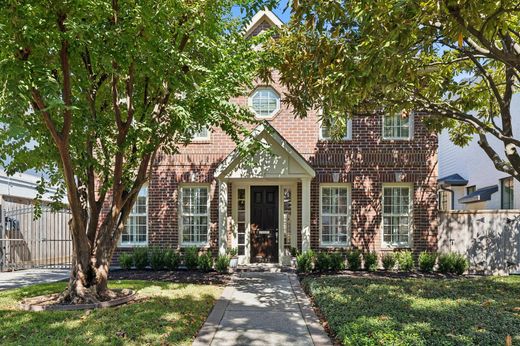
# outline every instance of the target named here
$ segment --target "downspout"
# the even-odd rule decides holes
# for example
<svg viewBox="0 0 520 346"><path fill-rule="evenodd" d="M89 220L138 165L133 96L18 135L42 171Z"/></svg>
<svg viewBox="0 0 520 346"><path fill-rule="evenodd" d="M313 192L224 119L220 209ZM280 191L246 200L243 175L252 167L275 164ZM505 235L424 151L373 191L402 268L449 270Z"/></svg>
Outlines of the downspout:
<svg viewBox="0 0 520 346"><path fill-rule="evenodd" d="M449 186L451 185L440 184L439 186L440 190L445 191L450 193L451 198L451 208L449 208L450 210L453 209L454 201L454 191L451 189L449 189L445 186ZM451 237L451 230L446 230L450 232L449 237L449 251L451 252L452 250L453 240Z"/></svg>

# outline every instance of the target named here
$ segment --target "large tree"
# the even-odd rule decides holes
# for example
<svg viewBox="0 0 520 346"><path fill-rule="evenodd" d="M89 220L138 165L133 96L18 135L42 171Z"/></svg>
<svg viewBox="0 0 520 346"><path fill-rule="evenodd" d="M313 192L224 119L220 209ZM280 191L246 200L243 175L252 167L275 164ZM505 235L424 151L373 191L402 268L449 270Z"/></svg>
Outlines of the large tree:
<svg viewBox="0 0 520 346"><path fill-rule="evenodd" d="M220 127L238 142L245 131L243 124L251 120L250 112L230 102L231 98L241 94L254 78L258 55L242 35L240 21L230 15L234 1L222 0L195 1L185 0L139 1L73 0L34 0L30 1L9 1L3 4L0 14L0 123L2 127L0 156L8 171L13 172L33 168L48 173L48 183L61 183L72 215L70 226L73 248L73 267L69 284L62 298L74 302L94 302L111 295L107 282L111 258L138 193L149 177L154 160L159 151L172 155L194 132L205 126ZM249 1L237 1L241 6L250 5ZM101 210L108 206L106 216Z"/></svg>
<svg viewBox="0 0 520 346"><path fill-rule="evenodd" d="M514 124L511 114L511 100L519 83L520 65L520 2L513 0L492 1L470 0L365 0L341 1L301 0L292 2L293 13L289 25L282 29L280 39L272 41L270 46L275 58L274 64L281 72L282 82L288 86L289 94L288 99L299 115L304 116L309 109L323 108L325 117L331 118L336 126L336 133L343 133L342 128L345 124L345 114L351 115L384 112L400 112L405 116L412 111L423 112L427 123L437 130L447 128L454 143L464 145L477 135L479 145L492 161L496 168L520 180L520 137L513 133Z"/></svg>

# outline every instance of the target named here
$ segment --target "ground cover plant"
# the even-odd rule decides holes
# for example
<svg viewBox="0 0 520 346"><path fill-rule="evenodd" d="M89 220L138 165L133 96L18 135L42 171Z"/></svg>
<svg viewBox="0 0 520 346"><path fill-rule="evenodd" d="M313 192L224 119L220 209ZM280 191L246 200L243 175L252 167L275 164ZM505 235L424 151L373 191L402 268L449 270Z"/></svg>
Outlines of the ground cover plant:
<svg viewBox="0 0 520 346"><path fill-rule="evenodd" d="M124 345L163 344L190 345L197 332L204 322L212 307L222 290L222 286L135 280L115 281L109 282L110 288L130 288L136 290L142 299L137 302L114 308L89 311L74 311L30 312L17 310L18 303L23 298L59 292L65 288L66 283L39 284L23 288L0 292L0 340L2 345L39 345L43 344L62 345Z"/></svg>
<svg viewBox="0 0 520 346"><path fill-rule="evenodd" d="M423 278L395 279L381 278L322 276L322 277L305 277L302 282L305 289L313 298L331 331L342 345L503 345L508 335L512 336L513 344L520 343L520 276L445 279Z"/></svg>

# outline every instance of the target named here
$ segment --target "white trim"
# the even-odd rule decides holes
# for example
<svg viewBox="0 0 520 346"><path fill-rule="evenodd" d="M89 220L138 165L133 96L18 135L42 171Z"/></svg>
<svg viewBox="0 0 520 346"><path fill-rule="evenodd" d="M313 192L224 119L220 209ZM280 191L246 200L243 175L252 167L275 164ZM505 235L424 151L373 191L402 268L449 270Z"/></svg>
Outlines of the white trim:
<svg viewBox="0 0 520 346"><path fill-rule="evenodd" d="M271 11L266 8L266 9L260 11L255 14L247 26L244 30L244 36L249 36L254 30L260 24L264 18L268 20L271 24L279 28L283 27L283 22Z"/></svg>
<svg viewBox="0 0 520 346"><path fill-rule="evenodd" d="M180 247L189 247L193 246L200 247L205 247L209 246L210 242L210 238L211 230L210 231L211 219L210 221L211 215L210 209L211 203L211 184L207 183L181 183L178 187L178 226L178 232L179 240L178 242ZM207 189L207 242L183 242L183 207L182 203L183 197L183 188L194 188L197 187L202 187Z"/></svg>
<svg viewBox="0 0 520 346"><path fill-rule="evenodd" d="M192 140L192 142L196 143L201 142L209 142L211 139L211 132L209 127L205 126L201 128L201 131L205 129L207 131L207 135L205 136L197 136L197 133L194 133ZM200 131L199 132L200 134Z"/></svg>
<svg viewBox="0 0 520 346"><path fill-rule="evenodd" d="M351 183L324 183L319 185L319 242L321 248L343 248L351 246L351 217L352 211L351 212L352 195L351 197L352 190ZM347 228L348 226L347 234L347 238L346 243L332 242L334 243L324 243L322 240L322 222L323 218L322 213L322 196L323 188L332 188L330 187L342 188L346 188L348 192L347 193Z"/></svg>
<svg viewBox="0 0 520 346"><path fill-rule="evenodd" d="M281 106L281 95L271 86L261 86L257 87L252 91L248 97L248 106L250 110L254 113L256 118L259 119L266 120L270 120L274 118L280 112ZM257 113L253 107L253 103L252 100L255 94L261 91L271 91L277 96L276 101L276 108L267 116L261 116Z"/></svg>
<svg viewBox="0 0 520 346"><path fill-rule="evenodd" d="M381 190L381 220L380 227L381 243L382 249L398 249L403 248L407 249L413 247L413 239L414 223L413 221L414 215L413 211L414 207L414 187L413 183L383 183ZM409 226L408 243L397 243L399 244L388 243L384 241L384 189L389 187L405 187L409 188Z"/></svg>
<svg viewBox="0 0 520 346"><path fill-rule="evenodd" d="M408 137L387 137L386 138L384 128L385 130L385 123L384 118L390 115L386 114L383 114L381 120L381 138L386 141L386 140L397 141L411 141L414 137L414 116L412 112L408 117L409 121L409 132ZM400 116L397 114L395 114L391 116Z"/></svg>
<svg viewBox="0 0 520 346"><path fill-rule="evenodd" d="M304 252L311 249L311 245L310 241L311 237L310 231L311 225L311 178L303 178L302 181L301 217L302 237L302 252Z"/></svg>

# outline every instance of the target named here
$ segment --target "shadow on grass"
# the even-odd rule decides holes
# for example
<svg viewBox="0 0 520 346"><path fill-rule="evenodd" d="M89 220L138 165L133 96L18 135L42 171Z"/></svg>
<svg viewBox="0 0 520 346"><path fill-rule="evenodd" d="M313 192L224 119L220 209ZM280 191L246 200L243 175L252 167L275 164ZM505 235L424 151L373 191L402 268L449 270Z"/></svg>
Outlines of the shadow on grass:
<svg viewBox="0 0 520 346"><path fill-rule="evenodd" d="M220 292L221 288L213 286L137 281L111 282L110 288L130 288L138 291L139 295L147 297L140 301L114 308L89 311L55 311L29 312L16 310L16 305L21 298L57 292L65 287L64 283L38 285L0 293L0 338L2 344L63 344L76 345L93 344L97 345L108 344L122 345L161 344L190 344L206 318Z"/></svg>
<svg viewBox="0 0 520 346"><path fill-rule="evenodd" d="M369 344L416 345L475 345L491 345L504 344L507 335L512 335L513 343L520 342L520 277L461 279L452 280L434 279L390 279L343 277L305 278L304 285L311 294L332 331L344 345Z"/></svg>

